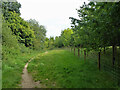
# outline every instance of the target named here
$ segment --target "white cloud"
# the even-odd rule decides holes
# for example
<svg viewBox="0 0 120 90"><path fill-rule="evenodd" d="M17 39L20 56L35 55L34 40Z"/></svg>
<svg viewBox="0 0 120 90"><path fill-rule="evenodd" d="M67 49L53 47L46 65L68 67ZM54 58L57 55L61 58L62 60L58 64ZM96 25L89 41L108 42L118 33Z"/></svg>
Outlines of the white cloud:
<svg viewBox="0 0 120 90"><path fill-rule="evenodd" d="M22 6L21 11L21 17L25 19L26 20L28 20L32 18L32 19L36 19L40 24L45 26L46 28L47 26L47 37L54 36L59 36L61 32L61 30L65 29L66 28L70 28L70 23L71 23L69 19L69 17L74 17L78 18L76 9L80 7L80 5L82 5L85 0L18 0L18 2L20 2Z"/></svg>

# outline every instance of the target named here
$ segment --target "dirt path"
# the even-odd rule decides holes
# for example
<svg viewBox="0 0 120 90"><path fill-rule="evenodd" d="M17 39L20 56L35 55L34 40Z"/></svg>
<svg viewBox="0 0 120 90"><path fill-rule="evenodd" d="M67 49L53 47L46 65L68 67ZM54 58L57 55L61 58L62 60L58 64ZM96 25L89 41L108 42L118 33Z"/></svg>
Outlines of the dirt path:
<svg viewBox="0 0 120 90"><path fill-rule="evenodd" d="M22 88L36 88L47 87L44 85L42 85L41 86L40 81L34 82L33 78L32 80L32 75L29 74L27 69L29 62L31 62L32 59L28 61L25 66L23 70L22 79L22 85L21 83ZM47 52L46 50L45 54L49 53Z"/></svg>
<svg viewBox="0 0 120 90"><path fill-rule="evenodd" d="M44 53L47 54L49 52L47 51Z"/></svg>
<svg viewBox="0 0 120 90"><path fill-rule="evenodd" d="M34 82L31 75L28 73L27 69L28 65L31 60L29 60L28 64L27 62L23 70L22 81L22 88L37 88L35 87L40 88L41 86L39 80L38 82Z"/></svg>
<svg viewBox="0 0 120 90"><path fill-rule="evenodd" d="M22 88L38 88L47 87L45 85L41 85L40 82L41 81L34 82L33 78L32 80L32 75L29 74L27 69L29 62L31 62L32 59L28 61L25 66L23 70L22 79L22 85L21 83ZM47 52L46 50L45 54L49 53Z"/></svg>

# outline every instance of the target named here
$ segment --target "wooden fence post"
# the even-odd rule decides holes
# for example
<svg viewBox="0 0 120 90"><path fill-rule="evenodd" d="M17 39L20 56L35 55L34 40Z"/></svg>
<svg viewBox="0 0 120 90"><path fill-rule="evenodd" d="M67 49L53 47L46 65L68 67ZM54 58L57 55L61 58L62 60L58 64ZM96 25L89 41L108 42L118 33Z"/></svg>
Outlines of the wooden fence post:
<svg viewBox="0 0 120 90"><path fill-rule="evenodd" d="M74 48L74 57L75 55L75 46Z"/></svg>
<svg viewBox="0 0 120 90"><path fill-rule="evenodd" d="M115 46L113 45L112 47L113 51L112 55L113 54L112 60L113 65L114 67L115 62Z"/></svg>
<svg viewBox="0 0 120 90"><path fill-rule="evenodd" d="M106 50L105 46L104 49L104 55L106 51Z"/></svg>
<svg viewBox="0 0 120 90"><path fill-rule="evenodd" d="M100 58L101 54L100 56L101 52L100 50L98 53L98 67L100 72L101 63L100 65Z"/></svg>
<svg viewBox="0 0 120 90"><path fill-rule="evenodd" d="M86 50L84 50L84 60L86 60Z"/></svg>
<svg viewBox="0 0 120 90"><path fill-rule="evenodd" d="M80 51L78 47L78 56L80 56Z"/></svg>

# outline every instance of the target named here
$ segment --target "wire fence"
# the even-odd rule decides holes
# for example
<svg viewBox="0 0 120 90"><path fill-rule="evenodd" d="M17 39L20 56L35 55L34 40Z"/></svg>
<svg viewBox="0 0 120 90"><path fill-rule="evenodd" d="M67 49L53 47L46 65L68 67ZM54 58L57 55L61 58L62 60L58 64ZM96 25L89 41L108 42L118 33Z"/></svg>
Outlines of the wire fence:
<svg viewBox="0 0 120 90"><path fill-rule="evenodd" d="M119 52L119 50L116 56L116 60L115 65L112 65L112 53L109 49L108 51L107 50L105 55L102 51L101 53L100 68L100 72L105 72L110 75L119 87L120 87L120 67L119 60L120 62L119 58L120 60L119 55L120 55ZM98 54L95 52L89 52L88 56L86 56L86 61L90 61L92 64L96 66L97 69L98 63ZM80 49L80 59L83 59L84 61L84 50L81 51ZM78 52L77 47L75 51L75 56L78 56ZM72 51L71 50L71 49L66 49L70 51L74 54L74 50L73 48ZM107 53L108 52L108 56Z"/></svg>

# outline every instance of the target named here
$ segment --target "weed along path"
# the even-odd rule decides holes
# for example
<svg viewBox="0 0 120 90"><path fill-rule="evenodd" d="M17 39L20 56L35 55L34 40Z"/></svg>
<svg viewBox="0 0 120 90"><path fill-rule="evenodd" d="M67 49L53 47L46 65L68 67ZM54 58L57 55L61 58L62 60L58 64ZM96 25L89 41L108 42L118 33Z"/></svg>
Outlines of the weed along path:
<svg viewBox="0 0 120 90"><path fill-rule="evenodd" d="M104 88L115 87L116 83L117 82L112 79L111 75L110 75L106 73L101 71L101 73L98 69L95 64L91 59L91 56L85 63L84 58L85 57L81 55L80 59L78 56L74 56L74 54L64 49L56 49L52 50L47 51L49 52L41 53L39 56L34 58L30 63L28 67L28 70L32 76L35 81L40 81L41 87L39 88L44 88L42 87L49 88ZM32 82L31 77L27 76L28 80L31 80L31 81L24 80L29 83L30 86L27 87L36 87L36 85ZM26 84L25 88L27 86ZM25 85L24 82L23 84ZM93 57L92 59L94 59ZM26 65L28 65L27 63ZM30 84L32 83L32 85Z"/></svg>
<svg viewBox="0 0 120 90"><path fill-rule="evenodd" d="M31 61L32 59L28 61L25 66L23 70L22 79L22 85L21 83L22 88L37 88L35 87L40 88L41 86L39 80L38 82L34 82L34 80L33 80L31 75L29 74L27 69L28 65Z"/></svg>

